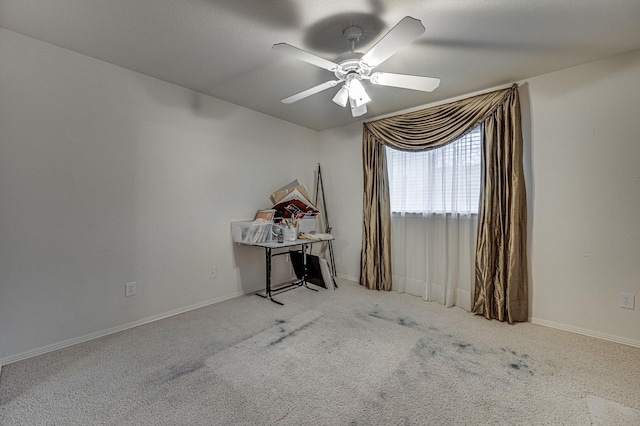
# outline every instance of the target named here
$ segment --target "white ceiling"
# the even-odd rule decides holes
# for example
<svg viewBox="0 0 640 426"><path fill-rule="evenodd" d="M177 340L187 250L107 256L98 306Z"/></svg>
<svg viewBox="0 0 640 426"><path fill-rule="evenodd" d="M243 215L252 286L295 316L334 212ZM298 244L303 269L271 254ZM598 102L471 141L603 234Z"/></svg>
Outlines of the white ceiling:
<svg viewBox="0 0 640 426"><path fill-rule="evenodd" d="M320 130L359 121L490 88L640 48L640 0L257 0L0 0L0 26L13 31L313 129ZM380 66L375 70L439 77L442 85L432 93L368 85L367 89L372 99L365 116L353 118L349 110L330 102L338 86L288 106L279 101L284 98L333 78L333 73L270 50L273 43L286 42L333 61L350 49L341 32L348 24L357 24L364 28L363 39L356 50L365 52L405 15L420 19L427 30L423 35Z"/></svg>

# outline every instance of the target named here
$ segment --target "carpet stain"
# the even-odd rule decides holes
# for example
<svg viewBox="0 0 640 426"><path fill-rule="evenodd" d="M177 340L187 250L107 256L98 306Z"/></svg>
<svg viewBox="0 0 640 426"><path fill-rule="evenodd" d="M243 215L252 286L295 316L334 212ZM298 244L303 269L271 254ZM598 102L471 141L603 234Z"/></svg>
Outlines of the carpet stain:
<svg viewBox="0 0 640 426"><path fill-rule="evenodd" d="M472 344L468 343L464 343L456 342L452 344L454 345L454 347L458 349L460 351L464 351L468 350L470 352L477 352L475 348Z"/></svg>
<svg viewBox="0 0 640 426"><path fill-rule="evenodd" d="M507 365L510 371L526 373L530 374L532 376L535 374L533 369L531 369L527 361L530 355L523 353L522 354L508 348L503 347L501 350L504 353L512 356L516 358L516 360L509 362Z"/></svg>
<svg viewBox="0 0 640 426"><path fill-rule="evenodd" d="M413 348L413 352L418 355L421 359L426 360L431 358L437 355L442 352L442 348L431 343L430 339L423 337L418 340Z"/></svg>
<svg viewBox="0 0 640 426"><path fill-rule="evenodd" d="M309 322L308 322L297 328L292 330L287 330L282 327L280 327L280 333L284 333L282 336L275 340L270 342L268 346L274 346L280 343L289 337L293 336L294 335L298 332L307 328L314 324L317 321L313 320Z"/></svg>
<svg viewBox="0 0 640 426"><path fill-rule="evenodd" d="M417 325L417 323L413 320L409 318L406 318L400 317L396 319L396 322L400 325L409 327L413 327Z"/></svg>
<svg viewBox="0 0 640 426"><path fill-rule="evenodd" d="M464 367L465 366L458 366L458 372L463 374L462 375L476 376L480 376L480 374L476 372Z"/></svg>
<svg viewBox="0 0 640 426"><path fill-rule="evenodd" d="M408 317L394 316L383 313L379 305L375 305L372 311L368 315L372 317L395 323L402 326L409 327L414 327L418 325L416 321Z"/></svg>
<svg viewBox="0 0 640 426"><path fill-rule="evenodd" d="M503 379L508 384L508 376L523 378L530 377L536 374L529 355L525 353L520 353L507 347L493 349L480 347L468 341L458 339L451 334L432 332L418 339L413 348L413 353L418 357L424 368L429 369L433 362L442 362L450 367L450 371L462 377L481 376L486 373L486 365L492 365L499 377L501 372Z"/></svg>
<svg viewBox="0 0 640 426"><path fill-rule="evenodd" d="M530 356L527 354L520 354L517 352L508 348L503 347L501 349L503 352L510 353L510 354L520 358L527 358Z"/></svg>
<svg viewBox="0 0 640 426"><path fill-rule="evenodd" d="M523 361L525 360L518 360L517 362L513 362L508 365L509 368L516 371L530 374L532 376L534 375L534 371L530 369L530 367Z"/></svg>

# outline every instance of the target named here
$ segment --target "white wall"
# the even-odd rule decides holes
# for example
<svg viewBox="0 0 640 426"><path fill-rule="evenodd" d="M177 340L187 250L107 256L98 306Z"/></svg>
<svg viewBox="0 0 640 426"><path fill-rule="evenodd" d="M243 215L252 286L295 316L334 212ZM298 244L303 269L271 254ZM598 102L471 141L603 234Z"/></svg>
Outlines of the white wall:
<svg viewBox="0 0 640 426"><path fill-rule="evenodd" d="M363 186L362 149L362 124L358 123L327 130L320 133L321 165L329 218L335 240L333 244L336 261L336 272L340 277L358 281L360 276L360 255L362 235Z"/></svg>
<svg viewBox="0 0 640 426"><path fill-rule="evenodd" d="M140 322L262 288L264 284L264 255L260 250L231 244L230 221L252 218L257 208L269 207L268 194L295 178L312 187L317 161L318 133L5 30L0 29L0 364ZM137 296L124 298L124 283L137 281ZM210 267L216 265L218 278L210 279Z"/></svg>
<svg viewBox="0 0 640 426"><path fill-rule="evenodd" d="M592 334L640 346L640 199L640 51L623 55L528 80L528 91L531 113L531 161L534 180L530 197L533 202L533 227L531 260L533 281L532 296L532 316L534 322ZM635 311L618 308L619 292L634 293L637 299Z"/></svg>
<svg viewBox="0 0 640 426"><path fill-rule="evenodd" d="M523 128L529 209L531 284L531 316L533 322L640 346L640 222L637 218L640 203L640 51L631 53L523 81L520 89L523 117ZM330 213L339 254L337 273L358 279L359 269L362 214L362 129L360 123L321 132L323 174L327 175ZM627 310L617 307L619 291L636 294L636 310Z"/></svg>

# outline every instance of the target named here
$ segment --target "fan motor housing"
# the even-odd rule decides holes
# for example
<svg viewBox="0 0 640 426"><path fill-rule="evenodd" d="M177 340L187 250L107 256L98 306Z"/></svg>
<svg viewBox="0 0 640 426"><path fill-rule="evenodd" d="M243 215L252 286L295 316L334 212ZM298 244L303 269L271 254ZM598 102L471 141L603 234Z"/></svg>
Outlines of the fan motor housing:
<svg viewBox="0 0 640 426"><path fill-rule="evenodd" d="M362 79L360 78L369 76L371 69L358 58L348 59L344 60L339 63L337 68L334 73L337 78L343 81L348 80L355 78Z"/></svg>

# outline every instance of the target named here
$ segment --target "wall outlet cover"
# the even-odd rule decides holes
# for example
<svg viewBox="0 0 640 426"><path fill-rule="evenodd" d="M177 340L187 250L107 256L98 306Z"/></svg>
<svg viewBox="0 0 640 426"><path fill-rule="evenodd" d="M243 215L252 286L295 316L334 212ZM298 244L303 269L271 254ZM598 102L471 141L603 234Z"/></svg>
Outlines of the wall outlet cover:
<svg viewBox="0 0 640 426"><path fill-rule="evenodd" d="M634 294L626 293L620 293L619 298L619 307L632 310L635 309L635 296Z"/></svg>
<svg viewBox="0 0 640 426"><path fill-rule="evenodd" d="M125 284L125 297L129 297L135 295L136 293L136 282L130 282Z"/></svg>

